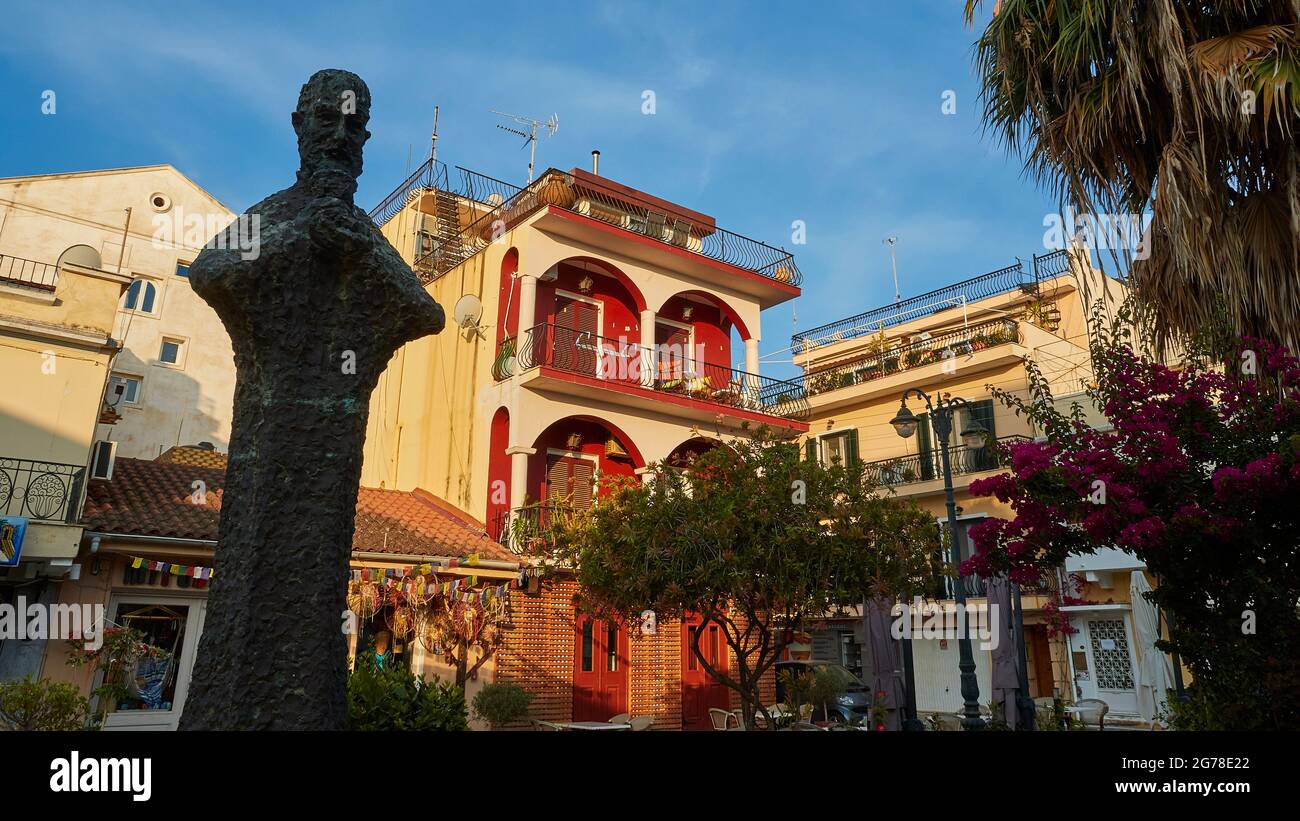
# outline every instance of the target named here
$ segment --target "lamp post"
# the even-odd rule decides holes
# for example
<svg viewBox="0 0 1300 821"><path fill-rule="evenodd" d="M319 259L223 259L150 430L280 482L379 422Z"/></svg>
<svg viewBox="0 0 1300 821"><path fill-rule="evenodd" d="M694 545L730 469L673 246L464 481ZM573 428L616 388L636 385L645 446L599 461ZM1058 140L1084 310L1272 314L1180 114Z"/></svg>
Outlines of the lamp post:
<svg viewBox="0 0 1300 821"><path fill-rule="evenodd" d="M948 444L955 411L961 408L969 408L971 403L959 398L954 399L940 396L935 403L928 394L918 388L909 388L903 392L898 413L890 422L900 437L909 438L915 434L918 426L917 418L907 407L908 396L914 396L925 401L933 429L939 441L952 561L956 568L961 564L961 550L957 527L957 517ZM958 636L960 689L964 702L962 726L968 730L980 730L986 727L979 711L979 693L969 632L964 631ZM962 443L971 449L984 444L987 431L976 420L970 419L961 433ZM961 610L965 609L966 595L962 579L956 578L953 587L955 605Z"/></svg>

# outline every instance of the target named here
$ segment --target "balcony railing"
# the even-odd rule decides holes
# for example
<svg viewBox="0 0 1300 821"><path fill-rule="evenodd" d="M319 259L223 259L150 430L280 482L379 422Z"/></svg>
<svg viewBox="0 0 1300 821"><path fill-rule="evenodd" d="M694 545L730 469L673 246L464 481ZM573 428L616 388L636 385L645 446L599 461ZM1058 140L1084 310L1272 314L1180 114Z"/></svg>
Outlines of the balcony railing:
<svg viewBox="0 0 1300 821"><path fill-rule="evenodd" d="M558 325L542 324L526 330L518 344L513 337L502 342L493 365L493 374L498 381L539 366L598 379L611 385L644 389L663 394L680 396L726 407L795 420L805 419L810 410L800 384L736 370L726 366L700 362L691 359L688 351L673 350L671 346L654 349Z"/></svg>
<svg viewBox="0 0 1300 821"><path fill-rule="evenodd" d="M499 511L489 524L489 535L517 555L538 553L546 531L560 516L571 515L577 511L569 506L558 504L532 504L510 510Z"/></svg>
<svg viewBox="0 0 1300 821"><path fill-rule="evenodd" d="M1021 262L942 288L796 334L791 339L796 354L819 346L857 338L943 311L1016 290L1026 293L1036 293L1039 279L1036 272L1027 273Z"/></svg>
<svg viewBox="0 0 1300 821"><path fill-rule="evenodd" d="M79 517L78 507L85 475L85 466L79 465L0 457L0 510L6 515L49 521L76 522Z"/></svg>
<svg viewBox="0 0 1300 821"><path fill-rule="evenodd" d="M953 330L893 347L881 346L883 350L874 350L805 374L806 394L811 396L859 384L936 362L967 356L977 351L1000 345L1019 341L1019 325L1015 319L998 319Z"/></svg>
<svg viewBox="0 0 1300 821"><path fill-rule="evenodd" d="M892 487L942 478L941 453L936 449L926 453L873 461L864 464L864 468L868 477L877 484ZM970 448L964 445L949 448L950 465L953 476L997 469L1005 464L999 446L1031 441L1029 437L1018 435L997 438L996 445L987 445L977 448Z"/></svg>
<svg viewBox="0 0 1300 821"><path fill-rule="evenodd" d="M21 286L51 292L56 290L58 275L58 269L56 265L28 260L0 254L0 284Z"/></svg>
<svg viewBox="0 0 1300 821"><path fill-rule="evenodd" d="M443 165L427 161L369 214L378 225L392 218L411 198L433 191L437 200L438 231L418 253L414 267L428 272L425 281L432 280L483 250L503 233L544 207L559 207L684 250L753 272L776 281L797 286L803 281L791 253L713 226L701 226L663 210L661 206L627 191L592 181L577 181L573 175L551 168L525 189L461 168L456 182Z"/></svg>

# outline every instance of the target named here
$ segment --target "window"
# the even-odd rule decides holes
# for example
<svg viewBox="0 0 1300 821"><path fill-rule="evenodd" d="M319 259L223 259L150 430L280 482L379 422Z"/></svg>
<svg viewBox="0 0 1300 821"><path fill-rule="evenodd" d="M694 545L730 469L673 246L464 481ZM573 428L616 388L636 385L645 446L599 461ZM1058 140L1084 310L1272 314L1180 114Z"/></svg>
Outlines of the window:
<svg viewBox="0 0 1300 821"><path fill-rule="evenodd" d="M189 274L189 267L190 263L177 261L177 263L175 272L176 276L188 278Z"/></svg>
<svg viewBox="0 0 1300 821"><path fill-rule="evenodd" d="M832 433L819 437L817 441L819 445L819 457L823 464L829 465L838 464L848 465L858 463L857 430L847 430Z"/></svg>
<svg viewBox="0 0 1300 821"><path fill-rule="evenodd" d="M125 310L154 315L157 311L157 288L153 282L143 279L136 279L128 288L125 295L123 306Z"/></svg>
<svg viewBox="0 0 1300 821"><path fill-rule="evenodd" d="M123 692L117 699L116 710L121 711L152 710L171 710L174 703L189 611L189 605L171 604L152 604L145 602L121 602L113 618L116 624L142 632L145 643L164 652L144 655L135 661L130 669L122 671L122 680L113 683L120 685Z"/></svg>
<svg viewBox="0 0 1300 821"><path fill-rule="evenodd" d="M113 441L101 440L93 443L91 461L91 479L98 479L111 480L114 466L117 443Z"/></svg>
<svg viewBox="0 0 1300 821"><path fill-rule="evenodd" d="M140 393L142 382L141 377L125 374L115 373L110 377L109 390L109 404L115 407L120 404L137 404L140 399Z"/></svg>
<svg viewBox="0 0 1300 821"><path fill-rule="evenodd" d="M158 359L160 364L183 367L185 350L185 340L177 338L165 337L162 340Z"/></svg>

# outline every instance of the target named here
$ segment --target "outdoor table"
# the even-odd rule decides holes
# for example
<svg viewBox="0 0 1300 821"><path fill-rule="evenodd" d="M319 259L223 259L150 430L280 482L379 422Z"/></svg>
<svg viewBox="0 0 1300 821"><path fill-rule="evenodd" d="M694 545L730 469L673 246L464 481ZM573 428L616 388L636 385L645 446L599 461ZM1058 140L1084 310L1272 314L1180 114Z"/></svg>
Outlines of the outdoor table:
<svg viewBox="0 0 1300 821"><path fill-rule="evenodd" d="M612 724L607 722L589 721L579 721L577 722L562 722L558 725L565 730L590 731L611 730L631 730L630 724Z"/></svg>

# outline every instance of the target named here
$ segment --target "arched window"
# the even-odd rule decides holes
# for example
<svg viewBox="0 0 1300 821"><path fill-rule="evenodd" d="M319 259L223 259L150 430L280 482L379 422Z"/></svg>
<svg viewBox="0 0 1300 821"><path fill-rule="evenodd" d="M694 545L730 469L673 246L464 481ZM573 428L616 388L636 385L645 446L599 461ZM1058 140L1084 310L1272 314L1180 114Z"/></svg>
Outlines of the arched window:
<svg viewBox="0 0 1300 821"><path fill-rule="evenodd" d="M124 306L126 310L151 314L155 313L157 290L155 284L145 279L136 279L128 288L125 295Z"/></svg>

